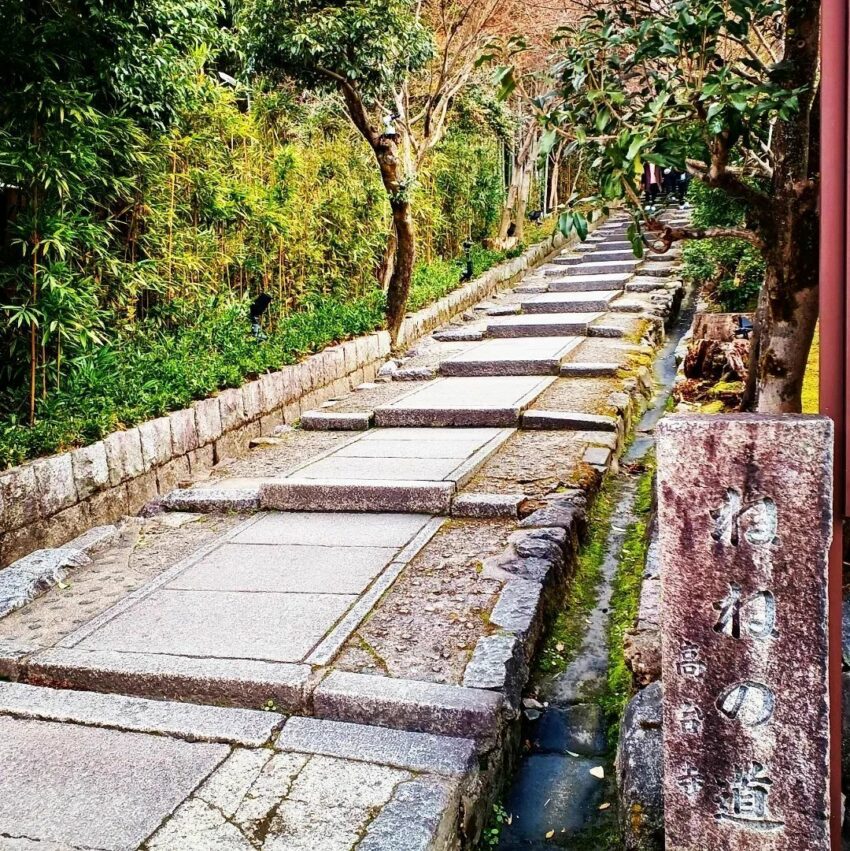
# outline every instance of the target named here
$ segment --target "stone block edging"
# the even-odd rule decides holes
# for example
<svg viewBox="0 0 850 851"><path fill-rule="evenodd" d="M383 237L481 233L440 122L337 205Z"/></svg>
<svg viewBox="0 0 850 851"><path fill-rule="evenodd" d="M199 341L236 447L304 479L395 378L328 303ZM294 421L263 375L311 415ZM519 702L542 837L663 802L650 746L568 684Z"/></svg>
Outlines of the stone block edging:
<svg viewBox="0 0 850 851"><path fill-rule="evenodd" d="M244 453L250 440L271 431L275 426L299 421L303 412L312 411L328 400L373 379L391 351L389 332L381 331L337 344L290 366L196 402L189 407L112 434L95 443L0 472L0 569L35 551L60 547L92 526L112 524L124 516L135 514L148 502L172 492L184 481L207 472L216 462ZM404 319L398 345L406 346L500 288L506 286L571 242L558 233Z"/></svg>

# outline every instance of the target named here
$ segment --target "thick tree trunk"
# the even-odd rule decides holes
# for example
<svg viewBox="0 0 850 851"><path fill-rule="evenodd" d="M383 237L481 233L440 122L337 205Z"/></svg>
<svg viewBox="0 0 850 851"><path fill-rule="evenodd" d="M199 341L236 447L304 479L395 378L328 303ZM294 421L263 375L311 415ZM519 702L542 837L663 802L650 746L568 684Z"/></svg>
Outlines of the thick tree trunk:
<svg viewBox="0 0 850 851"><path fill-rule="evenodd" d="M798 413L801 409L801 394L810 350L818 317L818 241L819 231L816 211L796 211L791 204L790 220L776 222L779 230L772 245L768 242L766 278L757 316L758 332L757 351L750 367L755 370L756 409L761 412L780 413Z"/></svg>
<svg viewBox="0 0 850 851"><path fill-rule="evenodd" d="M536 124L532 123L527 129L522 144L515 154L512 176L506 200L503 206L498 238L501 243L512 237L521 240L523 235L525 218L539 143L539 132Z"/></svg>

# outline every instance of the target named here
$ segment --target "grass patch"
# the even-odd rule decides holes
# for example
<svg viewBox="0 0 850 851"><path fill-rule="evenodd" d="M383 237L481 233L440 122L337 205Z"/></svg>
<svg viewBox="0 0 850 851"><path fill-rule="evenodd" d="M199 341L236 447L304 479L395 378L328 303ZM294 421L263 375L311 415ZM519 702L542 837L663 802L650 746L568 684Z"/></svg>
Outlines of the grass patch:
<svg viewBox="0 0 850 851"><path fill-rule="evenodd" d="M802 395L802 411L806 414L818 414L820 409L819 389L820 367L820 337L817 329L809 356L807 369L804 379Z"/></svg>
<svg viewBox="0 0 850 851"><path fill-rule="evenodd" d="M609 478L596 498L590 512L588 528L589 536L578 557L577 567L563 606L546 638L540 653L537 668L537 673L548 676L565 670L578 653L586 631L586 621L597 602L599 585L601 580L611 516L615 506L615 481Z"/></svg>
<svg viewBox="0 0 850 851"><path fill-rule="evenodd" d="M628 526L614 581L608 632L609 654L609 669L606 687L600 698L600 702L609 720L609 743L616 744L620 719L627 703L633 692L632 675L624 657L623 642L625 633L634 626L636 621L649 541L648 528L652 507L652 492L655 463L654 457L649 457L637 485L633 513L636 519Z"/></svg>

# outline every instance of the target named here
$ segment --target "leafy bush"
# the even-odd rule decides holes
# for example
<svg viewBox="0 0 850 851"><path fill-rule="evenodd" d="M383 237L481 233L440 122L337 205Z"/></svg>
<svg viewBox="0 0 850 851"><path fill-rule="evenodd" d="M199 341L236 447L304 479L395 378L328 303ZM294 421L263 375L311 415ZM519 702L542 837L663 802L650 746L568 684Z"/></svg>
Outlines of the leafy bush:
<svg viewBox="0 0 850 851"><path fill-rule="evenodd" d="M753 310L764 279L765 267L763 257L752 244L744 240L730 238L688 242L683 251L683 276L700 286L704 296L723 312L739 312ZM744 223L745 208L721 191L708 188L695 180L690 186L688 198L693 207L692 222L695 227L736 227Z"/></svg>

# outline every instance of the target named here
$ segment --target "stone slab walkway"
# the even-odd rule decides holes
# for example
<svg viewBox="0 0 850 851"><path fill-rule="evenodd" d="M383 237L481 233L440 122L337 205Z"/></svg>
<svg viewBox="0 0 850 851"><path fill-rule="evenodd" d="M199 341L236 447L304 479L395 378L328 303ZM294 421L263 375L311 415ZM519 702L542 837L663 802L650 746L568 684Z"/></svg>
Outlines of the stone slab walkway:
<svg viewBox="0 0 850 851"><path fill-rule="evenodd" d="M22 801L18 808L0 803L0 848L289 849L470 849L474 844L514 733L519 696L549 608L567 580L589 500L651 390L646 366L682 286L666 271L625 299L635 273L593 274L595 250L619 250L624 224L602 227L579 257L535 271L513 291L495 295L385 367L379 379L304 415L301 428L266 438L245 458L223 460L210 476L152 506L102 550L86 552L32 589L32 602L0 619L0 675L16 682L0 686L0 727L4 725L0 767L0 799ZM56 802L48 818L37 820L37 800ZM111 777L110 764L126 751L126 764ZM167 782L153 783L173 763Z"/></svg>

